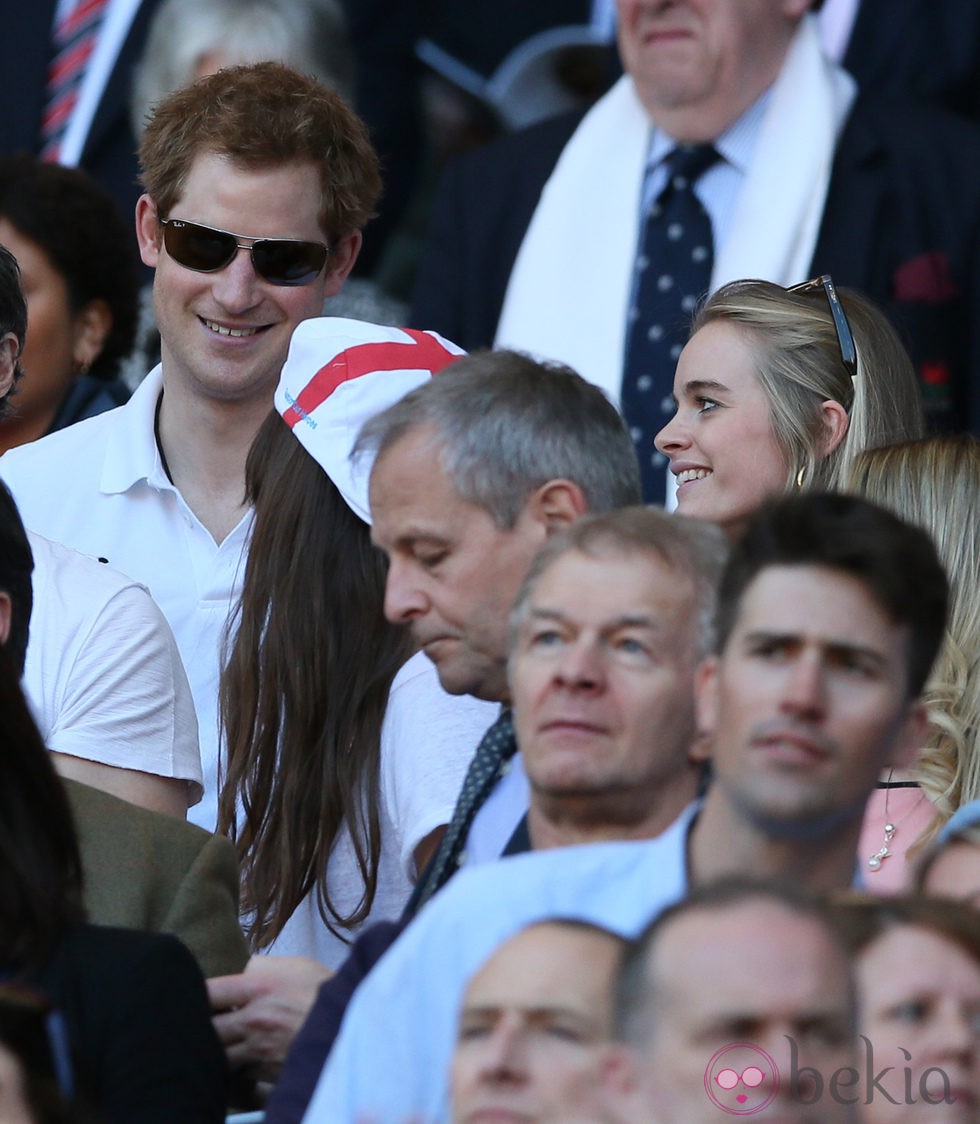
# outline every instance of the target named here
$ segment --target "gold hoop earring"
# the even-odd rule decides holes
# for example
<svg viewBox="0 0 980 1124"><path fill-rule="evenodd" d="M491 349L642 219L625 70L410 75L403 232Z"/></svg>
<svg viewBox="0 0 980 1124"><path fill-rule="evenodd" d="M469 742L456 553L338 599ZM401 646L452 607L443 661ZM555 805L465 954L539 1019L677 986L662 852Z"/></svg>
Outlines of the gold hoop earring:
<svg viewBox="0 0 980 1124"><path fill-rule="evenodd" d="M802 490L806 477L807 468L805 464L798 469L795 478L795 486L797 490Z"/></svg>

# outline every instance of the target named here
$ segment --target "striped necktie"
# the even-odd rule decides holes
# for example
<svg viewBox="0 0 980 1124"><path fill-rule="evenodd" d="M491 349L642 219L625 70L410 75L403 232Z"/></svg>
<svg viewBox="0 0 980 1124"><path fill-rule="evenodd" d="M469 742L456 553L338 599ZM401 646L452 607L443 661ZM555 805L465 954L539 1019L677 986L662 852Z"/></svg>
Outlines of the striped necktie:
<svg viewBox="0 0 980 1124"><path fill-rule="evenodd" d="M57 21L53 36L54 51L48 74L45 111L42 121L41 142L41 159L53 163L58 162L63 138L79 95L80 88L89 61L95 48L108 0L79 0L73 7Z"/></svg>

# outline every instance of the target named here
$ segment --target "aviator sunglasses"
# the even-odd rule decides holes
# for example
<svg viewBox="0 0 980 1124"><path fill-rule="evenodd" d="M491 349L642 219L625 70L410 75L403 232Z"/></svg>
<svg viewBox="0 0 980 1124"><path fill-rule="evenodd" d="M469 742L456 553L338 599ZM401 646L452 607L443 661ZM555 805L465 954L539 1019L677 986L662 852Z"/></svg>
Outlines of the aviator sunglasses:
<svg viewBox="0 0 980 1124"><path fill-rule="evenodd" d="M857 376L857 353L852 331L832 278L829 274L822 276L787 288L787 292L809 293L822 290L826 296L834 323L842 363L852 380Z"/></svg>
<svg viewBox="0 0 980 1124"><path fill-rule="evenodd" d="M179 264L193 271L207 273L220 271L231 263L240 248L249 250L253 267L258 275L271 284L281 286L300 286L312 282L323 269L330 250L324 243L282 238L251 238L185 220L159 218L167 253Z"/></svg>

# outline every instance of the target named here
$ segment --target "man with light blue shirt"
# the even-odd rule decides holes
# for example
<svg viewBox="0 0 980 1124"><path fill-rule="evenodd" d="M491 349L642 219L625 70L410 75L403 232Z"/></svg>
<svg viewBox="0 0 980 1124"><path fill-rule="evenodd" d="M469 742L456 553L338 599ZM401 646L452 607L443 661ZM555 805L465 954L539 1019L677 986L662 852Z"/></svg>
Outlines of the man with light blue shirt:
<svg viewBox="0 0 980 1124"><path fill-rule="evenodd" d="M715 652L697 671L698 726L715 774L703 807L689 807L653 842L609 843L520 856L460 875L414 921L355 996L304 1121L446 1119L446 1078L460 996L467 979L499 943L530 922L553 916L576 917L632 937L664 906L683 896L688 886L737 875L788 879L817 892L852 882L864 805L883 765L908 762L925 739L926 714L919 696L942 638L947 596L945 577L928 537L872 505L851 497L809 496L782 500L754 518L722 577ZM553 606L535 604L532 589L529 618L517 617L524 644L565 651L561 628L525 629ZM629 636L623 649L604 631L604 661L643 657L643 636ZM563 596L587 598L581 575L570 575ZM583 713L581 723L588 731L593 718Z"/></svg>

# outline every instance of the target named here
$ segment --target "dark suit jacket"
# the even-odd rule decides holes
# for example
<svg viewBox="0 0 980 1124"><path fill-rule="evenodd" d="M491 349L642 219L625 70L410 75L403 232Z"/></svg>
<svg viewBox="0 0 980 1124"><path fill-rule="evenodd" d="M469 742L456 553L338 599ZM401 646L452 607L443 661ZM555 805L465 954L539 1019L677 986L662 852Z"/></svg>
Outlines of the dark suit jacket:
<svg viewBox="0 0 980 1124"><path fill-rule="evenodd" d="M67 934L50 960L31 980L45 993L64 1019L76 1089L113 1124L223 1124L227 1102L228 1078L224 1052L214 1030L201 974L189 952L174 937L79 925Z"/></svg>
<svg viewBox="0 0 980 1124"><path fill-rule="evenodd" d="M242 972L249 956L238 921L239 868L231 841L186 822L143 809L85 785L66 779L64 783L70 800L82 856L84 883L84 901L91 923L175 935L192 951L205 977Z"/></svg>
<svg viewBox="0 0 980 1124"><path fill-rule="evenodd" d="M3 33L0 40L0 155L21 152L36 154L39 150L40 125L43 114L53 15L58 0L12 0L3 7ZM161 0L142 0L103 93L82 152L81 166L103 184L119 202L124 216L131 217L138 197L136 145L129 122L129 106L133 66L142 53L150 19Z"/></svg>
<svg viewBox="0 0 980 1124"><path fill-rule="evenodd" d="M980 122L980 5L974 0L861 0L843 64L858 80L862 88L878 90L892 95L924 100Z"/></svg>
<svg viewBox="0 0 980 1124"><path fill-rule="evenodd" d="M858 96L838 147L811 273L831 272L839 284L860 288L887 310L903 333L923 381L930 417L937 429L980 428L980 131L973 124L918 104L896 102L871 94ZM467 349L491 346L512 265L543 187L579 117L564 116L504 138L449 165L433 204L431 229L420 268L410 321L413 326L435 329ZM589 262L582 262L583 285L589 283Z"/></svg>

